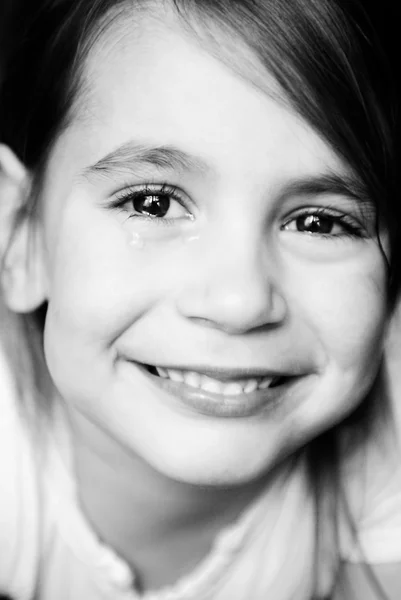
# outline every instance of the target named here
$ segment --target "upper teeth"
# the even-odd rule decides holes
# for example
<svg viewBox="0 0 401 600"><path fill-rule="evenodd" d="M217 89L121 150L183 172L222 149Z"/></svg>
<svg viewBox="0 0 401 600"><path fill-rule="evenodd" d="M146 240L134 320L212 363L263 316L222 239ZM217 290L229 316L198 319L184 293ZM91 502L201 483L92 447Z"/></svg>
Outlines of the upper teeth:
<svg viewBox="0 0 401 600"><path fill-rule="evenodd" d="M264 389L268 388L274 377L253 378L240 380L233 382L223 382L199 373L190 371L183 371L171 369L165 369L160 367L156 367L159 376L170 379L177 382L182 382L192 387L202 389L206 391L228 395L238 395L244 393L249 393L253 392L257 389Z"/></svg>

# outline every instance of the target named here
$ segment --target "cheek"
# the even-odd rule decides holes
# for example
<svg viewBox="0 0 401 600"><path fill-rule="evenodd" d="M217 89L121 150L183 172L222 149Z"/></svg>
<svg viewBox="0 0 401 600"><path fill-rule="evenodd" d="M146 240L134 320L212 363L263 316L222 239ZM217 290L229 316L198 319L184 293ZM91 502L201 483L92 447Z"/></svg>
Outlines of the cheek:
<svg viewBox="0 0 401 600"><path fill-rule="evenodd" d="M170 301L185 276L185 249L179 245L169 244L165 247L146 245L143 249L130 245L132 234L125 231L118 220L106 211L94 210L84 195L70 201L66 207L50 252L50 281L49 304L45 330L46 356L53 371L57 368L71 377L74 369L87 364L88 371L95 368L108 370L112 365L110 358L115 351L115 341L129 329L159 305Z"/></svg>
<svg viewBox="0 0 401 600"><path fill-rule="evenodd" d="M297 284L293 287L292 300L307 320L314 331L315 337L321 345L329 360L334 360L343 368L364 364L381 350L380 342L386 321L387 307L386 288L387 284L384 260L376 244L372 243L354 256L337 264L325 264L292 265L292 270L287 277Z"/></svg>
<svg viewBox="0 0 401 600"><path fill-rule="evenodd" d="M310 430L311 424L319 431L340 420L359 403L370 387L378 370L382 355L384 331L387 317L386 282L385 266L381 255L372 248L372 252L368 252L357 260L328 268L297 270L298 275L303 274L302 283L298 287L298 306L304 320L313 331L313 337L320 348L320 353L323 358L322 376L317 391L300 411L292 414L292 425L295 437L297 431Z"/></svg>
<svg viewBox="0 0 401 600"><path fill-rule="evenodd" d="M307 401L291 412L286 423L287 438L300 445L345 418L363 399L372 384L380 364L383 346L383 338L387 315L386 286L386 272L381 254L373 249L357 260L327 267L297 264L291 274L292 284L293 319L302 321L312 334L311 338L319 349L321 373L314 391Z"/></svg>
<svg viewBox="0 0 401 600"><path fill-rule="evenodd" d="M115 341L145 313L152 309L167 293L163 267L156 261L150 262L146 252L136 251L129 247L129 239L109 213L93 209L82 196L70 201L64 211L49 253L50 270L49 274L50 286L48 308L44 336L46 360L51 374L61 394L73 401L81 402L83 398L97 398L102 389L108 387L114 376Z"/></svg>
<svg viewBox="0 0 401 600"><path fill-rule="evenodd" d="M385 280L376 273L344 274L335 280L329 294L330 289L325 290L323 281L318 299L320 308L319 323L328 348L339 364L345 368L365 368L367 364L381 353L381 343L386 319L387 305L385 294Z"/></svg>
<svg viewBox="0 0 401 600"><path fill-rule="evenodd" d="M128 235L123 232L119 223L114 222L110 214L86 206L84 198L73 201L64 212L63 220L58 233L57 241L52 249L49 302L50 314L59 321L65 321L84 334L98 336L101 331L107 336L107 332L117 334L119 329L123 328L157 300L163 287L163 280L159 277L164 271L150 261L147 252L130 247Z"/></svg>

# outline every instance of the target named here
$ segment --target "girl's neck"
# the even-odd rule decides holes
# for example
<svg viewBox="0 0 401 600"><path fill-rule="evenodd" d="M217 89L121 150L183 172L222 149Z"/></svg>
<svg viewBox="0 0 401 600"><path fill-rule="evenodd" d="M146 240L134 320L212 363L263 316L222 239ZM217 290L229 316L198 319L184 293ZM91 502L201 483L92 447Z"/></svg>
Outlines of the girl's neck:
<svg viewBox="0 0 401 600"><path fill-rule="evenodd" d="M139 577L143 588L156 588L171 584L194 568L208 553L218 532L236 519L243 510L277 474L271 474L257 481L245 485L230 488L202 487L175 481L156 471L139 457L126 452L106 434L82 417L74 414L71 419L75 464L79 499L84 513L101 540L111 547L128 562Z"/></svg>

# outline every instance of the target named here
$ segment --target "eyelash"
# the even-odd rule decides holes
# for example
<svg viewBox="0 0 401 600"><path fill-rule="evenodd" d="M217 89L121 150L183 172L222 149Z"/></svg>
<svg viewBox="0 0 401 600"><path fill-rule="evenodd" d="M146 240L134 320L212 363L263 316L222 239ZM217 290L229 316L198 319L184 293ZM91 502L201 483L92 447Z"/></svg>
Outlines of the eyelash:
<svg viewBox="0 0 401 600"><path fill-rule="evenodd" d="M339 234L310 233L306 232L309 235L314 235L319 237L328 239L349 237L354 238L363 238L367 236L362 227L358 226L353 218L346 214L342 214L329 206L327 207L309 207L301 208L294 214L281 226L281 230L284 230L288 224L301 217L314 216L328 218L332 220L334 224L340 225L345 230ZM177 202L188 212L188 217L193 218L188 206L188 202L184 200L183 196L176 187L166 183L160 184L146 184L141 187L129 187L118 194L116 198L110 202L109 209L120 209L124 212L132 212L124 209L125 205L133 201L137 198L143 197L147 195L164 195ZM136 213L134 214L129 214L128 219L137 218L164 226L169 226L174 224L178 218L159 217L158 218Z"/></svg>
<svg viewBox="0 0 401 600"><path fill-rule="evenodd" d="M315 235L319 237L328 239L349 237L354 238L366 238L366 233L362 227L358 225L353 218L346 214L340 213L336 210L329 207L307 207L300 209L294 214L281 226L282 231L288 224L301 217L314 216L327 218L331 219L333 223L341 226L345 230L339 234L326 234L322 233L316 234L310 233L307 235Z"/></svg>
<svg viewBox="0 0 401 600"><path fill-rule="evenodd" d="M115 199L109 203L108 208L113 209L121 209L122 212L131 212L134 214L129 214L128 219L134 218L138 218L144 221L150 221L162 226L168 226L173 224L178 220L175 218L170 218L166 217L160 218L153 217L136 213L133 207L132 211L124 210L125 205L133 201L137 198L154 195L164 195L177 202L182 208L186 210L188 214L188 219L193 217L188 207L188 203L184 200L183 196L176 187L166 183L161 184L146 184L141 187L129 187L118 194Z"/></svg>

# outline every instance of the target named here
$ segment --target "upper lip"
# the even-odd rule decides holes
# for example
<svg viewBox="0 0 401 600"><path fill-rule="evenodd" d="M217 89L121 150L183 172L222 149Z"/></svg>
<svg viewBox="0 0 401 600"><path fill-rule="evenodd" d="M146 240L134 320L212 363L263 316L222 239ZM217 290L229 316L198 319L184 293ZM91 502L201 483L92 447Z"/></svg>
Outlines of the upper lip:
<svg viewBox="0 0 401 600"><path fill-rule="evenodd" d="M175 365L164 365L157 364L153 365L146 365L169 370L188 372L195 372L223 382L228 381L237 381L247 379L253 379L287 377L294 377L306 374L306 372L298 369L291 368L285 371L281 370L272 370L264 368L233 368L213 367L202 365L193 365L189 366Z"/></svg>

